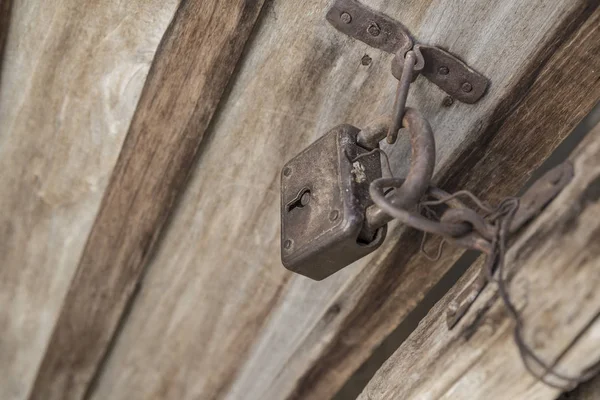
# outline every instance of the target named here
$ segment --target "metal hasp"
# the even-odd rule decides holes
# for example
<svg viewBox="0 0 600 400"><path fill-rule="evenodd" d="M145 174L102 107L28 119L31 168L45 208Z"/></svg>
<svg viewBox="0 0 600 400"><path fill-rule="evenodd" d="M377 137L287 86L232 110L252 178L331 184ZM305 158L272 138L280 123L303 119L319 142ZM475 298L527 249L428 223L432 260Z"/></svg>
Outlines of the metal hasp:
<svg viewBox="0 0 600 400"><path fill-rule="evenodd" d="M372 47L394 54L400 51L402 55L408 51L413 47L413 41L406 27L397 21L380 12L371 9L354 0L338 0L332 5L325 18L337 29L345 34L361 41Z"/></svg>
<svg viewBox="0 0 600 400"><path fill-rule="evenodd" d="M440 48L421 44L413 45L413 40L407 28L399 22L354 0L337 0L329 10L326 17L329 22L338 30L373 47L395 55L392 64L392 74L400 80L406 53L410 50L414 50L417 56L417 62L414 69L413 80L421 74L454 98L462 102L471 104L477 102L485 93L489 80L471 68L455 56Z"/></svg>
<svg viewBox="0 0 600 400"><path fill-rule="evenodd" d="M386 226L379 227L370 241L364 241L358 238L364 225L366 208L372 205L369 194L369 187L372 181L382 176L379 154L375 153L363 156L370 151L357 144L357 135L360 130L352 125L341 125L334 128L295 157L283 167L281 177L281 256L283 265L290 270L316 280L321 280L377 249L386 237Z"/></svg>
<svg viewBox="0 0 600 400"><path fill-rule="evenodd" d="M420 112L405 106L411 82L420 72L459 100L470 103L478 100L485 92L487 80L450 54L434 47L415 45L404 25L384 15L369 9L354 0L338 0L328 12L327 19L339 30L368 44L394 54L393 72L399 80L392 115L379 117L362 130L350 125L341 125L330 131L294 158L283 167L281 179L281 256L283 265L290 270L316 280L321 280L377 249L385 238L388 222L396 217L408 225L429 231L458 236L466 235L465 224L459 223L449 227L427 219L413 212L425 194L436 192L430 186L435 163L435 141L430 125ZM387 158L378 145L385 137L390 145L395 142L400 128L405 128L412 144L410 169L405 179L398 179L390 176L383 179L380 154ZM477 242L476 238L462 238L455 241ZM386 186L394 192L385 192Z"/></svg>

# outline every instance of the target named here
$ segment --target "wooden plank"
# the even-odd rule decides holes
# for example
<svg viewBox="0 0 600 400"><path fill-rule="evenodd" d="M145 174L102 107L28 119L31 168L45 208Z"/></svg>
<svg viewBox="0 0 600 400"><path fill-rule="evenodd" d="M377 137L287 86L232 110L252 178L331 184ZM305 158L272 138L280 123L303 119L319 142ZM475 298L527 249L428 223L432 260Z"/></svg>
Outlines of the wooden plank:
<svg viewBox="0 0 600 400"><path fill-rule="evenodd" d="M12 0L0 0L0 82L1 84L2 72L2 68L4 57L4 51L6 44L8 34L13 2Z"/></svg>
<svg viewBox="0 0 600 400"><path fill-rule="evenodd" d="M301 14L295 2L271 1L231 91L230 99L220 112L193 177L143 281L139 295L107 361L92 398L128 399L134 397L281 399L330 397L391 330L407 315L461 253L449 251L442 262L434 264L415 254L420 236L393 228L384 247L372 256L319 283L288 274L279 262L279 172L283 163L334 125L345 122L361 126L391 107L395 82L389 72L390 57L340 34L323 19L329 4L319 1L304 1ZM366 3L400 19L425 43L445 46L493 81L488 94L476 105L455 104L449 108L442 107L445 94L425 80L417 80L408 102L422 110L432 123L439 145L437 182L446 182L458 172L465 177L445 184L452 191L458 184L478 191L489 190L491 199L516 192L528 175L549 154L599 98L597 40L580 40L597 34L592 28L579 29L597 2L563 0L519 2L457 1L424 3L419 1ZM404 175L408 147L405 140L392 148L398 174ZM372 59L368 66L361 63L365 53Z"/></svg>
<svg viewBox="0 0 600 400"><path fill-rule="evenodd" d="M527 344L547 363L557 362L556 370L563 374L577 376L600 358L600 349L597 344L600 333L600 293L597 289L600 281L600 179L600 125L597 125L572 156L576 176L559 196L528 228L507 253L506 273L511 277L509 290L524 323L523 336ZM508 317L494 285L489 285L455 328L449 331L446 325L446 312L448 305L473 277L482 263L478 261L461 280L431 311L419 326L377 373L360 396L360 400L411 398L446 399L455 398L518 399L555 399L561 392L544 384L528 373L522 361L513 338L514 322Z"/></svg>
<svg viewBox="0 0 600 400"><path fill-rule="evenodd" d="M136 0L125 2L114 0L81 3L74 0L55 1L22 0L13 2L10 27L3 65L0 100L0 399L25 399L33 382L85 242L138 100L156 47L176 8L177 0Z"/></svg>
<svg viewBox="0 0 600 400"><path fill-rule="evenodd" d="M588 381L581 384L573 391L562 394L557 400L596 400L600 398L600 375Z"/></svg>
<svg viewBox="0 0 600 400"><path fill-rule="evenodd" d="M133 119L67 295L30 395L30 399L75 399L83 396L108 346L122 314L136 287L146 261L178 194L184 186L200 144L262 7L262 1L249 2L238 0L224 2L214 1L187 1L181 3L158 48Z"/></svg>

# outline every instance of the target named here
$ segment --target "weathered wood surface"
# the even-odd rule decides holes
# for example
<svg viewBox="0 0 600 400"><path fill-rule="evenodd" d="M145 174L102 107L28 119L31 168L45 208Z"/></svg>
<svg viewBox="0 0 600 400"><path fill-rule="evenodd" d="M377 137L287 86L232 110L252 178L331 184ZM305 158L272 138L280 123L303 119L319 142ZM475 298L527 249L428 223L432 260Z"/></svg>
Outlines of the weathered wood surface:
<svg viewBox="0 0 600 400"><path fill-rule="evenodd" d="M600 358L598 339L600 335L600 240L600 125L598 125L572 155L575 172L575 178L538 218L528 227L507 253L506 270L510 279L509 292L522 317L525 342L547 363L556 363L556 371L576 377ZM450 332L446 325L446 311L449 304L474 277L482 263L477 261L451 291L435 306L412 334L386 362L366 387L358 400L409 399L555 399L561 391L547 386L528 373L521 359L513 338L514 323L508 316L500 299L495 285L488 285L462 320Z"/></svg>
<svg viewBox="0 0 600 400"><path fill-rule="evenodd" d="M600 375L588 381L581 384L575 389L573 391L562 394L557 400L595 400L600 399Z"/></svg>
<svg viewBox="0 0 600 400"><path fill-rule="evenodd" d="M2 72L2 64L5 46L6 44L12 9L13 0L0 0L0 82L1 84Z"/></svg>
<svg viewBox="0 0 600 400"><path fill-rule="evenodd" d="M338 33L323 19L330 2L304 1L300 13L297 3L274 0L269 6L242 64L228 100L218 114L189 185L142 282L141 289L92 392L93 399L164 398L223 398L242 399L329 398L380 342L392 330L460 255L459 251L449 252L442 262L431 264L415 253L419 237L411 233L401 234L402 247L394 247L401 231L394 228L385 247L373 256L319 283L286 272L279 262L279 170L283 163L331 127L344 121L361 126L391 107L395 83L389 72L390 57ZM519 2L457 1L425 3L419 1L387 2L373 0L366 3L402 20L425 43L445 46L493 81L488 94L476 105L457 104L443 109L444 93L421 78L412 89L408 103L421 109L433 125L439 145L437 181L444 181L450 190L459 185L488 193L491 199L516 192L530 173L555 147L599 98L597 41L583 39L596 35L595 26L579 29L598 2L563 0ZM405 141L392 150L398 173L405 171L408 147ZM366 53L371 59L369 66L360 63Z"/></svg>
<svg viewBox="0 0 600 400"><path fill-rule="evenodd" d="M159 45L134 116L90 234L37 375L30 399L77 399L83 396L109 345L113 334L138 282L155 242L179 192L184 188L198 149L262 7L262 1L247 2L242 0L224 1L182 1ZM215 194L208 187L207 193Z"/></svg>
<svg viewBox="0 0 600 400"><path fill-rule="evenodd" d="M25 399L32 384L96 213L139 97L156 47L174 12L177 0L89 1L83 7L80 1L53 1L22 0L14 2L10 24L10 33L4 55L0 98L0 399Z"/></svg>

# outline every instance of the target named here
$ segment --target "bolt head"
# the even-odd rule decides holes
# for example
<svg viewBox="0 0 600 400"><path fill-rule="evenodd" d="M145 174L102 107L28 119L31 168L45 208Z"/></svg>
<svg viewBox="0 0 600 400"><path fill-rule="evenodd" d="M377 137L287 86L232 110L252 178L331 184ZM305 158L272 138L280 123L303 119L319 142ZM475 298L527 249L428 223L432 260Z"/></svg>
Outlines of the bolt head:
<svg viewBox="0 0 600 400"><path fill-rule="evenodd" d="M370 35L374 36L378 36L381 32L381 30L379 26L375 23L371 23L367 30Z"/></svg>
<svg viewBox="0 0 600 400"><path fill-rule="evenodd" d="M438 70L438 73L441 75L448 75L449 73L449 68L445 66L441 66Z"/></svg>
<svg viewBox="0 0 600 400"><path fill-rule="evenodd" d="M292 241L288 239L284 241L283 245L284 249L290 249L292 245Z"/></svg>
<svg viewBox="0 0 600 400"><path fill-rule="evenodd" d="M345 12L344 12L340 15L340 19L343 23L348 24L352 21L352 17L349 13Z"/></svg>
<svg viewBox="0 0 600 400"><path fill-rule="evenodd" d="M472 86L469 82L466 82L462 84L461 88L463 92L467 92L467 93L472 91L473 87Z"/></svg>
<svg viewBox="0 0 600 400"><path fill-rule="evenodd" d="M287 167L286 166L283 170L283 175L287 177L291 175L291 168Z"/></svg>

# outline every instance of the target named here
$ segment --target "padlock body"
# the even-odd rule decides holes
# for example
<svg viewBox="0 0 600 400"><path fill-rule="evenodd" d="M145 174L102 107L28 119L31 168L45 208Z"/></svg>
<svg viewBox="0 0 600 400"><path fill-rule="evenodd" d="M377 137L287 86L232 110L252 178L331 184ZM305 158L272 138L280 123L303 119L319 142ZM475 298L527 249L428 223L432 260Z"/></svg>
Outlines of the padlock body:
<svg viewBox="0 0 600 400"><path fill-rule="evenodd" d="M381 228L369 243L359 240L359 234L364 224L366 208L372 204L369 194L369 184L381 176L381 165L378 152L358 159L356 157L369 151L356 144L356 139L359 129L350 125L340 125L330 131L312 144L285 165L281 175L281 256L283 265L290 270L316 280L321 280L370 253L380 246L385 238L386 227Z"/></svg>

